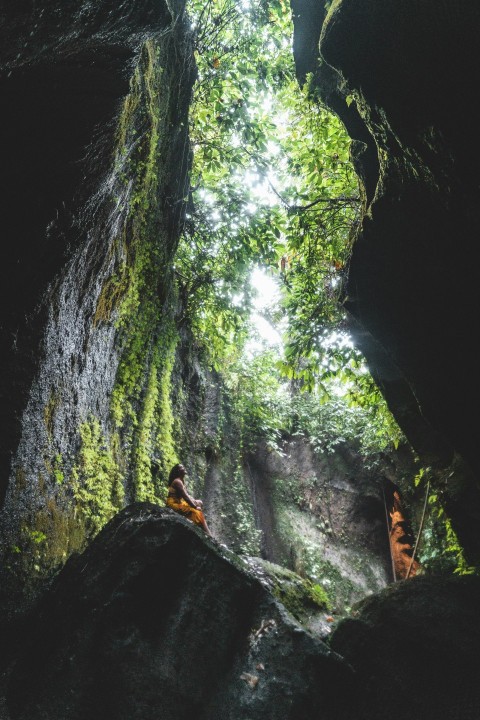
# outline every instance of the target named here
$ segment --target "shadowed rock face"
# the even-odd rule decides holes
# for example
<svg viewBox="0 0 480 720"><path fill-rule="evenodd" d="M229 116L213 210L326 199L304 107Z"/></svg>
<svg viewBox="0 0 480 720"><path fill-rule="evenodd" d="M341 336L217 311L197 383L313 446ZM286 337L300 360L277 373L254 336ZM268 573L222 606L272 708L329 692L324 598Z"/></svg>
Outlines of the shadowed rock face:
<svg viewBox="0 0 480 720"><path fill-rule="evenodd" d="M345 305L350 315L352 332L401 427L425 462L447 467L456 457L455 476L461 480L455 488L444 487L445 500L457 530L472 560L480 558L478 477L480 468L474 419L478 405L478 389L472 380L476 375L476 320L479 264L473 259L480 218L478 183L479 149L474 139L480 118L470 99L480 68L478 41L480 10L478 4L465 1L456 3L379 0L343 0L333 3L326 20L314 0L294 0L296 66L300 77L313 72L323 100L339 114L352 138L354 160L365 190L365 214L361 230L356 240L349 273ZM345 97L353 92L357 100L348 106Z"/></svg>
<svg viewBox="0 0 480 720"><path fill-rule="evenodd" d="M2 236L0 274L0 350L2 357L2 372L0 378L0 504L3 500L12 454L16 451L21 431L21 415L26 403L31 384L45 350L41 345L51 297L42 302L47 288L79 250L92 223L83 207L88 200L98 212L98 195L112 161L116 127L122 99L127 95L131 76L142 45L148 37L161 35L172 19L168 2L145 0L112 2L108 0L92 3L82 0L67 3L55 0L3 2L0 11L0 95L2 99L0 185L2 216ZM89 267L76 270L80 298L93 294L91 285L98 279L108 244L106 238L108 230L104 228L89 250ZM65 327L57 342L63 355L69 354L68 334L75 331ZM77 317L71 320L76 330L86 321ZM51 356L57 349L48 348Z"/></svg>
<svg viewBox="0 0 480 720"><path fill-rule="evenodd" d="M346 658L355 670L357 689L352 699L353 708L344 716L356 720L379 720L385 717L386 710L397 708L401 715L411 720L449 719L459 718L470 720L477 718L480 701L480 688L478 662L478 649L480 641L480 624L478 620L478 604L480 600L480 579L473 577L451 577L447 579L418 577L397 584L357 605L354 617L342 620L330 637L330 647Z"/></svg>
<svg viewBox="0 0 480 720"><path fill-rule="evenodd" d="M0 550L2 557L16 547L17 559L34 531L50 539L45 564L54 568L82 545L89 531L82 519L75 529L70 522L75 502L75 465L83 443L82 428L92 423L101 428L100 453L108 452L113 429L111 405L120 362L133 333L118 329L121 306L133 286L139 255L149 255L141 273L150 292L141 294L152 318L134 387L136 411L141 415L142 382L150 376L151 348L158 340L167 290L171 287L171 261L178 242L191 156L188 135L188 112L195 75L191 28L182 1L148 0L109 2L39 0L31 3L4 3L0 10L0 92L5 103L0 140L2 160L0 172L3 242L0 252L0 351L2 358L0 381ZM128 502L133 463L117 456ZM22 585L15 568L2 560L0 571L9 573L15 588ZM10 594L2 577L0 594ZM134 443L124 440L125 453Z"/></svg>
<svg viewBox="0 0 480 720"><path fill-rule="evenodd" d="M254 490L254 508L257 525L263 531L261 549L263 558L291 569L302 575L314 576L328 591L336 608L340 611L370 593L383 588L392 579L385 505L379 471L367 472L354 449L345 445L337 447L334 454L316 454L309 442L302 438L290 438L282 445L283 455L269 451L268 446L259 445L249 458L248 469Z"/></svg>
<svg viewBox="0 0 480 720"><path fill-rule="evenodd" d="M71 558L30 617L27 631L15 637L16 656L9 673L7 704L11 720L104 720L109 717L118 720L182 720L193 716L205 720L381 720L389 706L401 706L403 714L411 720L477 718L480 699L478 668L480 578L470 577L441 579L420 577L398 583L358 604L350 617L338 622L326 645L302 629L236 557L174 512L143 502L123 509L100 533L85 553Z"/></svg>
<svg viewBox="0 0 480 720"><path fill-rule="evenodd" d="M30 620L32 628L11 673L7 699L12 718L61 720L142 719L180 720L194 716L206 720L260 719L297 720L342 718L342 704L351 675L349 667L323 644L294 623L259 581L246 573L232 552L223 551L200 530L171 511L147 503L128 506L105 527L84 554L70 559Z"/></svg>

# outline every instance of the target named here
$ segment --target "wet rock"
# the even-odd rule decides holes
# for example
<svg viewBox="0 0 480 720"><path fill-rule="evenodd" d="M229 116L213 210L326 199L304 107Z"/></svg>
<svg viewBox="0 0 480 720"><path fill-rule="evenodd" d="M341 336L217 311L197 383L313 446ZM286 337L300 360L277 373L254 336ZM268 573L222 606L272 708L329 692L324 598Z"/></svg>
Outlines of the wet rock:
<svg viewBox="0 0 480 720"><path fill-rule="evenodd" d="M327 638L330 632L329 622L333 619L327 611L330 607L330 599L322 587L286 568L257 557L239 557L249 572L259 579L263 586L269 589L272 594L282 603L287 611L304 627L315 636L323 639Z"/></svg>
<svg viewBox="0 0 480 720"><path fill-rule="evenodd" d="M380 720L389 712L399 712L410 720L428 720L436 718L447 720L477 718L480 704L480 671L478 665L478 649L480 642L480 623L478 617L480 597L480 578L469 576L437 578L418 577L398 583L358 604L351 617L340 621L330 637L329 645L353 666L357 681L357 688L346 716L351 720Z"/></svg>
<svg viewBox="0 0 480 720"><path fill-rule="evenodd" d="M147 38L161 34L172 20L168 4L151 0L125 2L76 0L66 3L57 0L27 1L17 3L5 2L0 9L0 93L4 110L0 122L2 229L0 276L0 348L3 359L3 369L0 379L0 420L2 427L0 442L0 504L3 500L13 453L17 448L21 431L21 416L43 353L55 358L59 342L67 356L86 320L78 315L82 295L95 292L88 285L85 268L75 268L77 280L76 293L69 319L71 323L50 347L44 336L48 312L44 296L49 286L86 241L87 214L83 206L89 201L97 208L99 190L109 171L115 139L116 124L122 100L129 92L129 82L143 44ZM88 251L98 276L102 257L107 251L104 241L90 238ZM54 298L61 307L65 298Z"/></svg>
<svg viewBox="0 0 480 720"><path fill-rule="evenodd" d="M33 594L40 578L58 568L71 553L84 548L92 530L78 506L77 468L87 433L95 437L95 455L112 460L112 442L118 451L107 475L117 483L115 510L130 500L133 463L127 454L134 443L111 418L112 397L122 359L132 339L128 328L118 331L118 315L131 287L140 244L148 255L149 293L141 293L154 327L146 329L147 344L157 342L165 292L171 281L170 264L178 240L190 155L187 117L195 71L189 23L182 2L139 0L135 2L42 0L38 2L4 3L0 11L0 93L5 102L0 139L3 160L0 175L4 206L0 274L0 350L4 362L0 379L0 605L16 603L18 595ZM140 413L141 384L149 377L151 356L147 349L137 364L135 411ZM151 195L141 220L136 205L147 189ZM146 157L156 169L144 172Z"/></svg>
<svg viewBox="0 0 480 720"><path fill-rule="evenodd" d="M352 672L345 662L295 622L255 577L248 573L236 556L172 511L142 502L126 508L111 520L83 554L71 558L37 608L30 631L11 670L6 700L13 720L98 720L107 718L180 720L192 717L214 720L341 718L342 703Z"/></svg>
<svg viewBox="0 0 480 720"><path fill-rule="evenodd" d="M316 453L307 438L286 437L282 445L282 453L271 452L265 443L260 443L249 457L248 468L254 490L254 506L257 525L263 531L260 555L267 560L295 571L298 575L310 577L325 588L338 608L342 610L370 593L382 589L391 579L390 559L385 518L385 504L379 466L373 470L367 468L358 450L346 443L337 446L334 453ZM397 465L394 473L400 475L403 468ZM414 466L405 463L405 468Z"/></svg>

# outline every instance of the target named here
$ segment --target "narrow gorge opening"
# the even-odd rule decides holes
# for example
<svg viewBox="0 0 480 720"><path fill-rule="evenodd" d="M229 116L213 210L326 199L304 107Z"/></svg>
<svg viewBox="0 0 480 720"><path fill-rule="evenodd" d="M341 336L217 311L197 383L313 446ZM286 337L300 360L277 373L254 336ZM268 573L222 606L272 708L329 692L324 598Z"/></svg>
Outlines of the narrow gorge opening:
<svg viewBox="0 0 480 720"><path fill-rule="evenodd" d="M100 134L84 153L83 166L87 172L99 151L95 182L101 181L78 210L61 202L49 230L80 244L37 306L47 316L43 343L45 358L35 372L6 496L3 529L7 576L28 588L61 567L72 552L79 551L123 505L139 501L164 502L169 468L179 460L187 464L192 491L205 498L205 509L215 535L238 553L281 565L323 588L333 606L343 609L391 581L381 498L385 477L401 485L414 526L420 528L421 478L428 476L390 412L349 332L347 283L352 246L370 193L355 169L359 140L351 141L342 119L329 108L317 75L323 61L293 53L306 24L300 9L285 2L191 2L185 7L158 13L159 31L142 45L110 138ZM452 528L439 513L426 532L432 546L449 538L450 564L465 564ZM358 99L342 86L338 93L350 118ZM424 554L435 568L435 551L424 543ZM109 142L113 142L113 166L109 158Z"/></svg>
<svg viewBox="0 0 480 720"><path fill-rule="evenodd" d="M216 373L228 414L225 427L236 436L228 466L233 480L225 490L225 466L215 453L207 458L207 511L218 536L241 554L279 563L331 592L331 605L346 609L355 599L407 574L397 570L391 577L385 558L399 546L384 544L391 529L380 529L380 501L375 516L361 515L368 496L380 499L386 464L403 478L407 509L420 530L415 478L426 472L390 412L351 336L345 307L350 256L368 190L356 175L350 139L340 118L327 106L316 76L319 60L307 71L293 51L294 30L291 7L281 1L268 3L191 3L188 7L192 20L197 75L190 112L190 137L193 160L182 235L174 260L174 274L182 304L180 325L192 332L204 362ZM344 88L340 94L347 110L352 111L357 99ZM357 501L348 503L342 495L346 485ZM199 493L204 489L195 470L192 478ZM358 580L346 591L349 581L349 567ZM422 551L419 537L415 570ZM226 507L214 496L228 497ZM329 503L322 502L322 493L329 496Z"/></svg>
<svg viewBox="0 0 480 720"><path fill-rule="evenodd" d="M0 8L0 92L5 101L1 183L5 242L2 265L0 412L0 628L6 640L0 653L0 710L19 720L159 716L180 720L189 712L174 701L186 679L174 669L186 665L192 706L207 720L267 717L278 720L312 717L381 717L395 683L404 688L421 676L443 710L445 656L461 657L451 678L475 666L475 633L461 631L437 648L443 616L472 618L480 553L476 438L467 410L476 369L471 328L475 263L453 273L451 258L477 232L476 163L469 143L476 126L473 110L461 127L450 111L473 84L478 11L462 2L463 11L389 0L240 0L98 0L25 0ZM165 506L169 470L180 461L187 467L187 488L203 505L214 541ZM402 660L388 676L391 623ZM413 693L422 720L423 694ZM270 713L285 702L285 716Z"/></svg>

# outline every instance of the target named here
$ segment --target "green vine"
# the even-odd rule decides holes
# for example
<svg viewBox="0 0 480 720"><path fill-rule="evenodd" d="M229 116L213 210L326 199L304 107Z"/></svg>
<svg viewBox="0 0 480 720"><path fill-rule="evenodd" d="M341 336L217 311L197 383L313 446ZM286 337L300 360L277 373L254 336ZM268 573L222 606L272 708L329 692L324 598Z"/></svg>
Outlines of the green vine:
<svg viewBox="0 0 480 720"><path fill-rule="evenodd" d="M450 519L445 512L440 479L436 478L431 468L421 467L414 480L415 487L427 486L429 480L436 489L429 491L426 517L424 527L418 542L418 556L423 572L433 574L453 573L458 575L477 574L478 569L468 564L465 558L464 551L454 530Z"/></svg>
<svg viewBox="0 0 480 720"><path fill-rule="evenodd" d="M164 498L166 485L156 486L151 468L153 457L159 465L160 477L166 478L171 467L177 460L177 453L172 432L174 424L171 396L171 377L175 358L176 336L171 334L169 344L162 348L158 343L155 347L141 412L136 439L137 444L134 453L134 476L135 500L144 501L148 500L154 502Z"/></svg>
<svg viewBox="0 0 480 720"><path fill-rule="evenodd" d="M161 475L165 476L176 459L176 449L174 440L171 379L178 339L174 318L177 301L171 266L177 240L168 227L168 213L163 205L166 178L171 171L170 164L172 105L177 85L171 60L153 39L145 44L140 62L131 81L130 94L125 100L119 124L116 163L119 176L124 179L125 204L127 208L125 225L118 244L123 258L111 287L116 299L116 322L122 354L111 399L111 415L120 437L134 499L156 501L163 498L164 492L152 470L152 460L159 462Z"/></svg>
<svg viewBox="0 0 480 720"><path fill-rule="evenodd" d="M72 473L72 485L78 512L85 522L85 526L88 534L96 534L111 517L123 506L125 495L122 475L97 419L93 417L87 422L83 423L80 427L81 444Z"/></svg>

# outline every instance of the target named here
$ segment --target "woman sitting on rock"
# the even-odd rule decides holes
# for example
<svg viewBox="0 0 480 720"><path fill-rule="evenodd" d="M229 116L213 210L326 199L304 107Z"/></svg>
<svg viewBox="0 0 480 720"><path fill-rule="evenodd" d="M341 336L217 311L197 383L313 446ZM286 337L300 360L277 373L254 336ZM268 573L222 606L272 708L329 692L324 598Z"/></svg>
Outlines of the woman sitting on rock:
<svg viewBox="0 0 480 720"><path fill-rule="evenodd" d="M176 464L171 470L169 474L168 485L169 489L166 501L166 506L179 513L197 525L200 525L209 536L212 536L204 515L202 510L203 502L193 498L188 494L184 484L184 478L186 474L185 467L181 464Z"/></svg>

